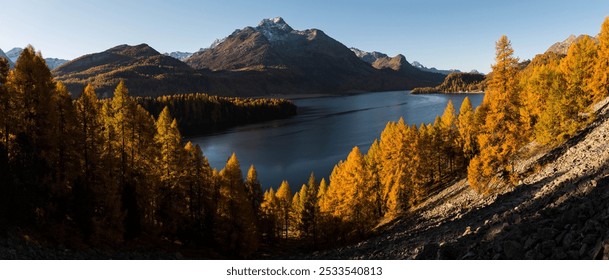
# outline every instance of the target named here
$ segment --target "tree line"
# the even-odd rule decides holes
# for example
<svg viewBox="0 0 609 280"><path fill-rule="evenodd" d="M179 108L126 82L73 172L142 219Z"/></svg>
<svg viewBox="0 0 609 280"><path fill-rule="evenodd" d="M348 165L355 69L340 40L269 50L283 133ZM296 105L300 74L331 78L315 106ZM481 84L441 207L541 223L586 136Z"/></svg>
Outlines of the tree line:
<svg viewBox="0 0 609 280"><path fill-rule="evenodd" d="M435 87L427 87L415 88L412 90L412 94L439 93L458 93L481 92L485 91L486 84L485 82L486 76L482 74L476 73L460 73L455 72L447 75L443 82L439 85Z"/></svg>
<svg viewBox="0 0 609 280"><path fill-rule="evenodd" d="M237 125L290 117L297 114L297 108L293 103L285 99L267 98L243 98L212 96L202 93L197 93L193 94L186 94L170 95L155 97L136 97L136 101L155 116L158 116L166 106L177 120L182 133L185 135L196 135Z"/></svg>

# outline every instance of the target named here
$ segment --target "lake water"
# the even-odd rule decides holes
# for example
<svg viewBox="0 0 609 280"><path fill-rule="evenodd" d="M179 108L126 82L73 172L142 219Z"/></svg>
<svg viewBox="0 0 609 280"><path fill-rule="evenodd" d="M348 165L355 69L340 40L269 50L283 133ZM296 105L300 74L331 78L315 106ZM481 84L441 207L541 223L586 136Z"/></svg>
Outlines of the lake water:
<svg viewBox="0 0 609 280"><path fill-rule="evenodd" d="M328 178L335 164L344 159L354 146L359 146L364 154L374 140L378 137L388 121L396 121L402 116L407 124L432 123L436 116L442 114L448 101L452 100L457 112L463 100L467 95L474 106L478 106L483 99L483 94L459 95L431 94L413 95L407 91L369 93L349 96L323 97L293 100L299 108L299 114L291 118L237 127L213 134L187 139L199 145L213 168L222 169L232 152L236 152L245 176L250 165L254 164L258 172L259 179L265 189L272 187L277 188L282 180L288 180L292 189L299 189L301 185L307 181L310 173L314 172L318 180L322 177Z"/></svg>

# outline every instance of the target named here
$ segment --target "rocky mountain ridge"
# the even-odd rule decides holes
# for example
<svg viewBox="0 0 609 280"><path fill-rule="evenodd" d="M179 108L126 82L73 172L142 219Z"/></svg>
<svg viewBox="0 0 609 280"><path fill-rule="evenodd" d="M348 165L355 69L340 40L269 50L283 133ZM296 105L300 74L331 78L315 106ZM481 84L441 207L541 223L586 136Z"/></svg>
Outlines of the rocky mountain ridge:
<svg viewBox="0 0 609 280"><path fill-rule="evenodd" d="M209 47L193 54L183 61L166 55L162 55L147 45L130 46L122 45L99 53L82 56L54 70L53 74L67 85L72 92L78 93L86 83L92 83L103 96L109 95L119 79L124 79L133 95L152 95L181 93L187 90L193 92L205 92L213 95L234 96L261 96L295 94L332 94L409 89L416 87L440 84L445 76L440 74L421 71L411 66L403 56L394 61L388 60L375 67L361 60L344 45L318 29L294 30L281 17L263 20L255 27L246 27L235 31L227 37L217 41ZM174 53L174 57L187 57L188 53ZM152 86L146 86L147 79Z"/></svg>
<svg viewBox="0 0 609 280"><path fill-rule="evenodd" d="M576 36L572 34L567 38L563 41L555 43L549 47L546 51L546 53L548 52L552 52L563 55L566 55L570 46L574 43L580 40L584 37L589 37L598 44L598 38L592 36L586 35L582 35Z"/></svg>

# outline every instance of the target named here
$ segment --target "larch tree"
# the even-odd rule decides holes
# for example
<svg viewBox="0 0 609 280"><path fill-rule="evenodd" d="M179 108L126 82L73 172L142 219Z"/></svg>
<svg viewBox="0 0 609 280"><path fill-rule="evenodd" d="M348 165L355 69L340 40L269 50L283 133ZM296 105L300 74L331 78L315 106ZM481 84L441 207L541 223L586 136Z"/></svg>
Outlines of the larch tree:
<svg viewBox="0 0 609 280"><path fill-rule="evenodd" d="M220 216L224 221L219 226L218 239L223 243L230 254L243 257L250 255L258 247L258 235L251 200L248 198L239 161L234 153L233 153L220 173L222 180L220 192L221 192L221 200L219 206Z"/></svg>
<svg viewBox="0 0 609 280"><path fill-rule="evenodd" d="M496 44L496 60L492 68L493 73L487 85L487 90L481 106L485 113L480 133L477 140L481 152L470 163L468 170L468 176L471 186L478 190L483 192L487 190L487 186L496 171L510 172L513 167L513 157L517 150L523 143L521 135L521 118L519 114L519 84L517 79L519 67L517 58L513 56L513 50L509 39L504 34Z"/></svg>
<svg viewBox="0 0 609 280"><path fill-rule="evenodd" d="M576 119L578 114L588 110L593 101L593 94L589 92L590 85L593 85L594 68L597 58L597 51L598 47L592 38L588 36L584 36L572 44L569 48L567 55L561 62L559 67L564 77L567 86L565 94L567 104L565 104L566 113L570 119Z"/></svg>
<svg viewBox="0 0 609 280"><path fill-rule="evenodd" d="M319 186L318 185L314 173L311 173L307 184L308 185L304 185L300 192L300 196L302 207L301 219L300 224L300 229L305 237L312 237L314 242L316 242L317 236L317 232L319 221L318 191Z"/></svg>
<svg viewBox="0 0 609 280"><path fill-rule="evenodd" d="M263 198L262 186L258 179L258 174L254 165L252 164L248 170L245 185L247 192L249 198L252 204L252 207L254 210L256 218L260 216L260 206L262 202Z"/></svg>
<svg viewBox="0 0 609 280"><path fill-rule="evenodd" d="M471 102L466 96L462 103L460 108L459 113L457 120L457 129L459 136L459 145L467 162L475 155L477 151L476 144L476 127L473 108Z"/></svg>
<svg viewBox="0 0 609 280"><path fill-rule="evenodd" d="M279 221L280 227L284 233L284 238L287 240L290 226L289 220L290 222L290 214L292 210L292 193L288 182L283 180L276 193L277 198L279 206Z"/></svg>
<svg viewBox="0 0 609 280"><path fill-rule="evenodd" d="M262 237L268 242L274 241L278 237L282 234L280 228L278 224L279 216L279 202L273 187L264 192L263 199L261 206L261 229Z"/></svg>
<svg viewBox="0 0 609 280"><path fill-rule="evenodd" d="M73 190L76 204L76 219L84 233L94 238L106 239L110 238L121 242L123 233L123 216L120 203L120 193L117 185L113 181L103 153L104 140L102 132L104 128L100 103L92 85L87 85L82 93L75 103L75 107L77 119L77 134L78 139L76 147L81 159L81 171Z"/></svg>
<svg viewBox="0 0 609 280"><path fill-rule="evenodd" d="M441 116L440 123L442 138L442 150L445 156L446 156L448 168L450 173L454 172L455 166L455 162L458 158L460 150L459 152L456 148L457 140L458 133L456 125L457 118L454 106L451 99L449 100L444 111L443 115Z"/></svg>
<svg viewBox="0 0 609 280"><path fill-rule="evenodd" d="M598 36L599 43L596 62L594 66L594 72L590 86L594 94L593 101L599 101L608 96L609 96L609 17L606 17L601 27L600 32Z"/></svg>
<svg viewBox="0 0 609 280"><path fill-rule="evenodd" d="M384 215L383 208L383 190L380 176L380 172L382 161L380 146L378 139L375 139L369 149L365 156L365 161L370 177L370 185L372 197L371 197L374 208L374 216L378 218L382 217Z"/></svg>
<svg viewBox="0 0 609 280"><path fill-rule="evenodd" d="M158 217L167 234L175 234L180 226L180 220L175 217L183 217L186 213L185 204L185 191L183 188L183 174L182 167L184 163L185 156L185 152L182 146L182 141L180 133L177 126L177 121L172 118L167 107L160 114L156 123L156 131L155 140L159 149L159 157L156 162L158 163L158 171L161 187L158 194Z"/></svg>
<svg viewBox="0 0 609 280"><path fill-rule="evenodd" d="M338 164L334 169L330 178L330 187L325 198L331 201L327 204L332 208L332 215L357 230L361 235L375 222L374 215L373 195L370 186L370 176L365 164L364 157L357 146L352 149L345 161ZM325 210L329 212L330 208Z"/></svg>

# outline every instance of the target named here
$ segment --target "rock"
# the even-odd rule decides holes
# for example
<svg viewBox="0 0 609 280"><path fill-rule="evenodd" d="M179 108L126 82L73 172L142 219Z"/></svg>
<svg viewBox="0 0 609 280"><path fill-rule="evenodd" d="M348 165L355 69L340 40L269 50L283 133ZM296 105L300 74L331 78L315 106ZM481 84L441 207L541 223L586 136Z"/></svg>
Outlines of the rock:
<svg viewBox="0 0 609 280"><path fill-rule="evenodd" d="M546 240L541 243L541 252L545 257L549 257L552 255L553 251L553 250L556 246L556 244L554 240Z"/></svg>
<svg viewBox="0 0 609 280"><path fill-rule="evenodd" d="M539 230L538 231L539 237L543 240L553 240L557 233L557 232L555 229L551 228L543 228Z"/></svg>
<svg viewBox="0 0 609 280"><path fill-rule="evenodd" d="M559 248L554 248L553 252L552 253L551 259L558 260L563 260L568 258L568 256L564 251L562 248L558 247Z"/></svg>
<svg viewBox="0 0 609 280"><path fill-rule="evenodd" d="M510 240L503 243L503 251L507 259L511 259L513 260L518 259L522 259L523 257L523 251L522 246L519 242L511 240Z"/></svg>
<svg viewBox="0 0 609 280"><path fill-rule="evenodd" d="M468 225L462 235L463 236L467 235L472 233L470 225L469 227Z"/></svg>
<svg viewBox="0 0 609 280"><path fill-rule="evenodd" d="M567 248L571 247L573 240L573 234L571 232L567 232L563 238L562 243L563 247Z"/></svg>
<svg viewBox="0 0 609 280"><path fill-rule="evenodd" d="M528 237L527 238L524 244L524 249L527 250L531 249L536 243L537 245L538 239L537 241L536 235L532 235Z"/></svg>

